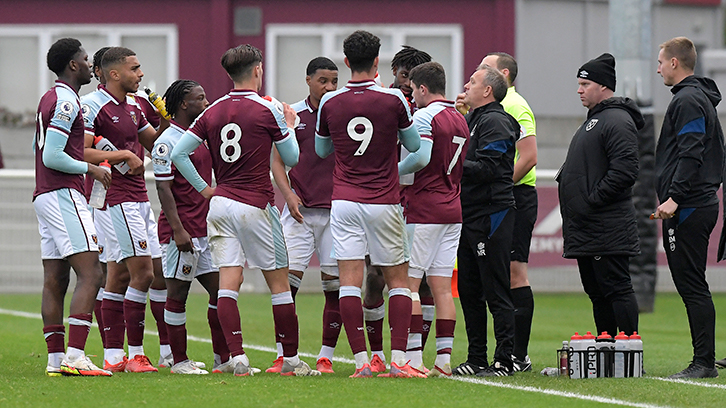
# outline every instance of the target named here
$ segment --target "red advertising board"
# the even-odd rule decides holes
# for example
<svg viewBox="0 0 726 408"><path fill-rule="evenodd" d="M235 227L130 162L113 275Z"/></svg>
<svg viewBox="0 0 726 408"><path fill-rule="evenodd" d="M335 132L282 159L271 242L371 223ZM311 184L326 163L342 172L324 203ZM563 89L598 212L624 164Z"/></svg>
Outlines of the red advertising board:
<svg viewBox="0 0 726 408"><path fill-rule="evenodd" d="M537 186L539 203L538 218L533 234L530 250L529 267L552 267L562 265L575 265L575 261L562 258L563 239L561 226L562 222L559 210L557 190L556 186ZM708 257L708 266L717 266L716 258L720 233L722 226L722 217L720 215L717 224L711 236ZM662 243L662 236L661 221L655 220L657 227L659 240L657 246L659 266L668 266Z"/></svg>

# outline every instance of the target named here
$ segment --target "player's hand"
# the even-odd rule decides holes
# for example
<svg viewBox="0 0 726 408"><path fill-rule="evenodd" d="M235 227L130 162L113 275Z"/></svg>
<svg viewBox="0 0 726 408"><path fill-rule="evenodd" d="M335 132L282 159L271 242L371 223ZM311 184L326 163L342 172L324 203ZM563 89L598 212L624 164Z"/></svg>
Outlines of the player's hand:
<svg viewBox="0 0 726 408"><path fill-rule="evenodd" d="M288 127L290 128L294 128L297 120L297 114L294 109L292 109L290 105L286 103L282 102L284 116Z"/></svg>
<svg viewBox="0 0 726 408"><path fill-rule="evenodd" d="M469 105L464 103L464 101L465 93L461 93L457 95L456 100L455 106L458 111L463 114L467 114L470 109Z"/></svg>
<svg viewBox="0 0 726 408"><path fill-rule="evenodd" d="M103 186L107 189L110 187L112 179L111 173L105 170L99 166L88 163L88 170L87 174L94 178L94 179L102 182Z"/></svg>
<svg viewBox="0 0 726 408"><path fill-rule="evenodd" d="M125 160L127 164L130 168L129 173L131 175L136 175L143 174L145 170L144 161L131 151L126 150L128 158Z"/></svg>
<svg viewBox="0 0 726 408"><path fill-rule="evenodd" d="M215 190L215 188L213 187L208 186L204 188L200 193L204 198L209 200L210 199L214 196Z"/></svg>
<svg viewBox="0 0 726 408"><path fill-rule="evenodd" d="M194 248L190 234L183 228L178 231L174 231L173 236L174 241L177 247L180 252L194 252Z"/></svg>
<svg viewBox="0 0 726 408"><path fill-rule="evenodd" d="M669 219L673 217L679 205L670 197L668 200L659 206L657 208L654 214L653 213L653 218L658 219Z"/></svg>
<svg viewBox="0 0 726 408"><path fill-rule="evenodd" d="M291 215L298 223L302 223L304 218L299 209L303 204L300 198L295 193L291 193L285 197L287 203L288 209Z"/></svg>

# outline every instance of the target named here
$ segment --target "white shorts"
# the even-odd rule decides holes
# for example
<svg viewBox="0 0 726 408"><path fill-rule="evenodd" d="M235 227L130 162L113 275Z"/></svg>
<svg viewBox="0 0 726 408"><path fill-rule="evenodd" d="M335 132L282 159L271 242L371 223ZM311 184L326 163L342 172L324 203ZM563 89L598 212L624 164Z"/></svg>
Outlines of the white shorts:
<svg viewBox="0 0 726 408"><path fill-rule="evenodd" d="M278 209L268 204L265 210L252 206L221 196L213 196L210 202L210 208L207 218L209 243L211 248L212 262L217 267L244 266L246 261L249 268L258 268L264 271L269 271L287 267L288 263L287 251Z"/></svg>
<svg viewBox="0 0 726 408"><path fill-rule="evenodd" d="M91 213L88 209L85 197L75 189L63 188L41 194L35 198L33 205L35 209L39 225L39 231L41 239L41 259L64 259L74 254L91 251L98 252L96 230L94 226Z"/></svg>
<svg viewBox="0 0 726 408"><path fill-rule="evenodd" d="M302 224L298 222L291 216L287 204L282 210L281 221L287 245L290 270L305 271L308 266L314 252L316 252L319 260L322 272L334 276L339 276L336 260L331 257L332 242L333 240L330 228L330 210L323 208L312 208L300 207L300 211L304 218Z"/></svg>
<svg viewBox="0 0 726 408"><path fill-rule="evenodd" d="M192 243L194 247L194 252L180 252L172 239L169 244L161 244L162 256L162 266L164 278L171 279L175 279L188 282L201 275L219 271L212 264L210 247L207 236L198 238L192 238Z"/></svg>
<svg viewBox="0 0 726 408"><path fill-rule="evenodd" d="M156 258L161 258L161 249L159 244L157 228L152 209L149 202L125 202L108 208L112 221L115 239L110 239L109 234L106 235L107 260L119 263L128 257L143 256L149 256Z"/></svg>
<svg viewBox="0 0 726 408"><path fill-rule="evenodd" d="M333 200L331 211L331 229L333 237L333 258L340 260L363 260L369 253L372 265L379 266L393 266L401 264L409 260L409 246L401 206L397 204L369 204L340 200Z"/></svg>
<svg viewBox="0 0 726 408"><path fill-rule="evenodd" d="M429 276L452 277L461 233L461 224L408 224L407 228L411 245L411 256L408 273L409 277L422 279L424 275Z"/></svg>
<svg viewBox="0 0 726 408"><path fill-rule="evenodd" d="M99 261L103 263L107 263L108 245L109 240L115 241L115 234L113 229L113 225L109 211L93 208L92 211L93 217L98 239L99 257Z"/></svg>

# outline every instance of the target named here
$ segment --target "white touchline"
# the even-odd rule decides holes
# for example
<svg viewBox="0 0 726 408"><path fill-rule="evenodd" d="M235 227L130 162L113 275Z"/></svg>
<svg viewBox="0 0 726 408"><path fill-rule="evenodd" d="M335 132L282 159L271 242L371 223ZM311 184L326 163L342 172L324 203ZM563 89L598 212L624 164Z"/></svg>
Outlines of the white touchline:
<svg viewBox="0 0 726 408"><path fill-rule="evenodd" d="M655 377L648 377L654 379L661 381L681 384L701 386L701 387L712 388L726 389L726 385L722 384L716 384L701 382L692 381L681 379L674 379Z"/></svg>
<svg viewBox="0 0 726 408"><path fill-rule="evenodd" d="M669 407L651 404L626 401L612 398L579 394L575 393L535 387L529 386L523 386L484 380L482 379L467 377L457 377L451 376L452 380L464 382L516 390L539 393L561 397L577 399L609 404L642 408L665 408Z"/></svg>
<svg viewBox="0 0 726 408"><path fill-rule="evenodd" d="M544 394L568 398L578 399L624 406L629 406L639 408L669 408L666 406L632 402L604 397L594 396L528 386L522 386L504 383L489 381L482 379L467 377L453 377L452 375L451 380L517 390ZM652 379L683 384L726 389L726 385L700 383L681 380L673 380L655 377L645 377ZM33 313L4 309L0 308L0 314L35 319L43 319L39 313ZM270 347L247 344L243 347L254 350L272 353L277 353L276 349ZM187 340L206 343L211 344L211 339L189 335ZM355 364L355 360L339 357L333 357L334 361L346 364ZM302 357L315 358L318 355L307 353L299 353ZM145 330L146 335L158 336L157 331ZM92 327L98 327L96 323L92 323Z"/></svg>

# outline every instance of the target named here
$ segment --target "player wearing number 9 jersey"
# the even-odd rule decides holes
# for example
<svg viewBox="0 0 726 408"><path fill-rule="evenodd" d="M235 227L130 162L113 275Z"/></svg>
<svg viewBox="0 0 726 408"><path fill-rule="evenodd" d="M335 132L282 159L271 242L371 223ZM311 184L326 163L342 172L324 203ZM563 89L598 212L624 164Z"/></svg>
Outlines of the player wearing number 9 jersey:
<svg viewBox="0 0 726 408"><path fill-rule="evenodd" d="M418 151L421 140L413 124L406 100L400 90L382 88L373 82L378 66L379 38L366 31L357 31L346 38L343 45L346 65L351 68L351 81L341 90L327 93L321 100L318 116L315 148L318 156L325 157L335 150L335 163L331 211L331 224L334 257L338 262L340 277L340 310L350 345L356 360L355 377L372 377L365 341L361 293L366 253L370 254L371 264L381 266L389 290L389 321L391 329L391 370L387 376L411 377L405 358L406 345L411 315L411 293L408 287L408 246L400 203L397 166L398 154L396 146L398 139L411 152Z"/></svg>
<svg viewBox="0 0 726 408"><path fill-rule="evenodd" d="M235 89L216 101L198 117L173 150L171 158L177 168L195 189L211 200L207 222L213 263L220 268L217 314L232 357L235 376L252 375L248 357L244 354L239 313L237 302L239 287L243 280L243 267L246 261L250 268L260 268L263 272L271 292L276 333L281 340L283 351L282 375L320 375L319 371L313 370L298 357L298 322L288 280L288 259L279 213L273 202L274 196L269 174L271 150L273 141L284 163L293 167L298 161L299 149L292 125L297 117L293 109L284 103L282 111L258 95L262 82L262 54L256 47L246 44L229 50L222 56L221 63L234 83ZM204 140L208 142L217 183L216 189L212 188L202 179L188 157Z"/></svg>

